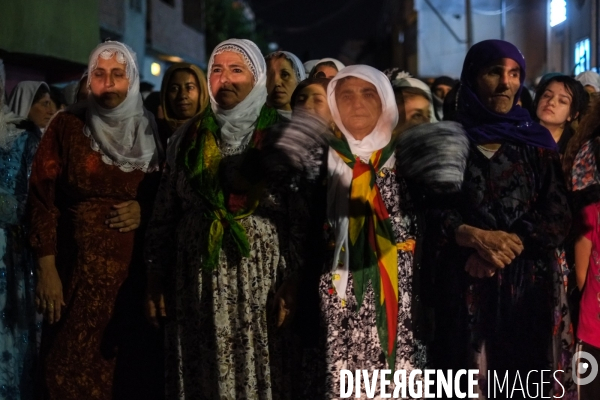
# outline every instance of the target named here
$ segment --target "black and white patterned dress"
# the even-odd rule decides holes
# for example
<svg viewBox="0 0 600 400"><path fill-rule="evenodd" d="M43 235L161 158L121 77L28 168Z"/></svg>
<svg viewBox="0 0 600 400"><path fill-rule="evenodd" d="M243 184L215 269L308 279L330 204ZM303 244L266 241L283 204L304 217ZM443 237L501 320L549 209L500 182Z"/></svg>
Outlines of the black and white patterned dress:
<svg viewBox="0 0 600 400"><path fill-rule="evenodd" d="M201 245L207 238L211 221L203 218L205 203L191 187L184 171L176 165L168 164L163 175L146 241L146 251L150 270L165 276L165 281L174 280L167 303L167 313L170 320L166 327L166 342L167 395L169 399L285 399L291 396L290 371L294 348L289 346L285 330L274 328L274 316L270 313L274 294L284 280L297 272L301 258L297 247L303 242L301 229L296 229L297 225L307 219L300 197L286 186L268 187L256 211L238 222L244 227L250 246L250 257L242 257L232 241L225 235L218 265L212 272L201 268ZM229 191L235 179L235 169L239 168L244 146L237 148L221 148L223 159L221 163L222 183Z"/></svg>
<svg viewBox="0 0 600 400"><path fill-rule="evenodd" d="M346 305L343 305L338 296L330 290L332 286L332 272L328 271L321 276L319 287L321 302L321 319L324 323L323 330L326 340L326 393L323 398L337 398L340 394L340 371L345 368L351 371L380 369L405 370L408 376L413 369L424 369L427 363L426 346L419 340L414 338L411 317L413 262L413 252L398 251L399 310L398 317L396 365L390 369L382 351L377 331L375 304L376 298L370 283L365 294L361 308L357 311L357 302L354 295L352 273L349 274ZM376 181L389 214L397 243L416 238L416 218L406 185L403 180L398 180L394 170L382 169L379 173ZM366 396L363 382L361 392L362 396ZM329 271L330 262L324 268Z"/></svg>

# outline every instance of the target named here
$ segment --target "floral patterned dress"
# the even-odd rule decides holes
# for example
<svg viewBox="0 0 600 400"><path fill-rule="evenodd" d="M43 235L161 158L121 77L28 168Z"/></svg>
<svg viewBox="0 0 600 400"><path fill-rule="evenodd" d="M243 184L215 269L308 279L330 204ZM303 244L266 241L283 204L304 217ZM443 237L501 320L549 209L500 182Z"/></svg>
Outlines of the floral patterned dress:
<svg viewBox="0 0 600 400"><path fill-rule="evenodd" d="M207 206L201 196L192 189L186 174L175 160L179 144L176 135L168 151L169 155L162 179L146 241L146 255L149 272L163 276L167 286L166 360L167 376L167 395L169 399L283 399L292 397L293 346L288 332L284 329L275 329L272 300L275 292L285 280L297 274L300 265L303 236L302 224L306 221L306 207L297 192L281 182L269 181L254 213L237 221L244 227L250 246L250 257L241 257L237 248L228 235L224 237L217 268L208 271L202 264L202 246L207 237L211 222L203 217ZM247 145L227 146L221 142L220 150L223 157L220 168L221 183L231 202L237 190L236 181Z"/></svg>
<svg viewBox="0 0 600 400"><path fill-rule="evenodd" d="M30 130L25 132L18 137L6 148L0 149L0 310L0 399L31 399L33 395L33 366L37 353L37 338L41 328L41 323L36 317L34 301L33 260L27 242L24 213L28 190L28 180L34 155L40 141L41 135L40 130L32 126Z"/></svg>
<svg viewBox="0 0 600 400"><path fill-rule="evenodd" d="M320 398L337 398L340 394L340 369L348 369L352 371L359 369L373 370L378 369L405 370L408 376L412 370L426 368L428 361L425 343L414 335L412 310L414 293L413 288L413 251L398 250L398 278L399 292L398 297L399 307L397 325L397 342L396 365L389 366L382 351L377 331L375 306L376 296L370 284L359 310L354 294L352 274L348 277L347 300L344 305L332 289L331 262L325 264L326 272L321 275L319 286L321 305L322 335L325 339L325 392L317 394ZM394 169L384 168L378 174L376 182L388 211L397 244L415 239L420 236L416 213L405 181L397 177ZM362 382L361 395L366 398L364 382Z"/></svg>

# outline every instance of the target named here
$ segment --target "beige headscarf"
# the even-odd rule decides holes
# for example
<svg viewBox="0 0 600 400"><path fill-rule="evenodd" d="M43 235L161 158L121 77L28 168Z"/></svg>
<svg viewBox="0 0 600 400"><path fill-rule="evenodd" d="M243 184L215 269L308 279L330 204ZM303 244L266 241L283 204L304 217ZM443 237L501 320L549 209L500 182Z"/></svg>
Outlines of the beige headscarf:
<svg viewBox="0 0 600 400"><path fill-rule="evenodd" d="M171 109L167 97L168 86L171 78L176 71L183 70L191 71L195 75L198 82L199 100L199 105L193 118L202 113L209 104L209 100L208 87L205 75L200 68L193 64L182 62L180 63L176 63L170 66L165 73L161 86L161 104L165 120L173 132L185 123L189 119L183 120L176 119L175 113Z"/></svg>

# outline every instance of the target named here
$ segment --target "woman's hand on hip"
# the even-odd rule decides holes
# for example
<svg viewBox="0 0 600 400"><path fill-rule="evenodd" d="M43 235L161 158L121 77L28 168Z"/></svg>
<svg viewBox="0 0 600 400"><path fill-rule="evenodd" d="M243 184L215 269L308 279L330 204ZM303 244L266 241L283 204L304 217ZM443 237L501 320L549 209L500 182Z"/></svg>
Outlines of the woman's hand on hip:
<svg viewBox="0 0 600 400"><path fill-rule="evenodd" d="M119 230L119 232L125 233L136 229L140 226L141 216L141 209L139 203L133 199L119 204L113 205L114 210L109 213L105 222L110 228Z"/></svg>
<svg viewBox="0 0 600 400"><path fill-rule="evenodd" d="M38 258L38 265L36 269L36 295L35 300L37 311L42 314L47 322L51 324L60 321L62 308L66 305L63 299L63 292L62 283L56 269L54 255L50 255Z"/></svg>

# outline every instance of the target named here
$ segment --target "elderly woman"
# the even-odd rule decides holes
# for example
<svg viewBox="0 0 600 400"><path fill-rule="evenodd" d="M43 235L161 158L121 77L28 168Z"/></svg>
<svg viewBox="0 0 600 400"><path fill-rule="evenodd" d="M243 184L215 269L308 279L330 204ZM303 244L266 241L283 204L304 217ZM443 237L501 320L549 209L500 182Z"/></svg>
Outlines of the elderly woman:
<svg viewBox="0 0 600 400"><path fill-rule="evenodd" d="M398 121L398 113L392 88L387 76L371 67L360 65L344 68L328 85L327 98L336 128L336 139L331 140L327 161L327 207L325 233L330 248L325 268L319 279L320 313L325 326L322 336L325 343L326 383L319 395L323 398L339 397L341 369L357 370L368 369L412 370L425 368L427 361L425 343L415 335L418 325L413 318L419 306L418 287L413 272L413 266L419 263L414 251L421 228L406 182L396 174L395 142L392 138L392 132ZM372 241L368 236L376 231L376 240Z"/></svg>
<svg viewBox="0 0 600 400"><path fill-rule="evenodd" d="M527 111L516 105L525 79L525 61L519 50L510 43L498 40L487 40L474 45L467 54L462 70L457 119L465 128L471 142L461 195L456 203L444 215L444 229L448 242L439 259L439 306L436 311L439 318L436 325L440 368L480 368L480 389L485 392L486 369L502 375L508 373L509 383L533 370L546 370L543 389L529 380L527 390L543 390L544 396L551 389L549 370L568 370L568 361L562 358L563 345L569 345L570 326L564 302L565 292L555 254L568 232L571 220L565 185L555 142L547 129L532 121Z"/></svg>
<svg viewBox="0 0 600 400"><path fill-rule="evenodd" d="M169 146L167 161L146 242L149 283L148 311L151 319L166 315L175 322L167 324L167 391L170 396L184 398L284 398L292 395L288 381L284 381L284 359L281 352L292 349L280 346L271 309L274 295L284 280L296 274L301 259L298 249L302 242L295 224L305 221L297 194L288 192L289 187L261 180L257 165L257 154L267 128L279 120L277 111L265 105L267 98L265 62L257 46L248 40L231 39L218 44L209 59L208 70L210 106L201 117L193 119L177 132Z"/></svg>
<svg viewBox="0 0 600 400"><path fill-rule="evenodd" d="M304 80L306 76L303 65L299 59L294 54L284 51L277 51L266 56L267 70L267 80L266 84L268 93L267 104L273 108L277 109L282 118L289 121L292 115L291 101L291 97L298 83Z"/></svg>
<svg viewBox="0 0 600 400"><path fill-rule="evenodd" d="M34 155L41 138L40 130L33 127L31 122L10 111L4 103L5 76L3 64L0 59L0 288L0 307L3 311L3 317L0 321L0 351L3 355L3 367L0 371L0 386L5 397L29 399L33 396L33 366L37 351L37 336L39 325L36 320L34 299L33 264L26 236L25 206L28 192L28 180ZM39 87L48 88L45 84L39 82ZM38 90L31 86L33 94ZM28 109L21 114L29 115Z"/></svg>
<svg viewBox="0 0 600 400"><path fill-rule="evenodd" d="M142 106L142 99L139 93L139 75L135 54L121 42L108 41L95 48L89 59L89 100L55 116L45 134L34 159L30 181L31 242L37 261L36 305L45 318L42 337L39 391L45 399L67 399L154 398L162 392L160 367L152 350L157 336L146 323L142 312L144 287L142 278L141 247L142 232L136 230L148 214L158 183L162 152L152 116Z"/></svg>
<svg viewBox="0 0 600 400"><path fill-rule="evenodd" d="M177 63L170 66L165 73L163 78L160 92L162 113L162 118L157 118L157 122L163 146L166 146L167 140L175 131L189 120L199 115L204 111L208 104L208 94L206 78L203 72L195 65L188 63Z"/></svg>

